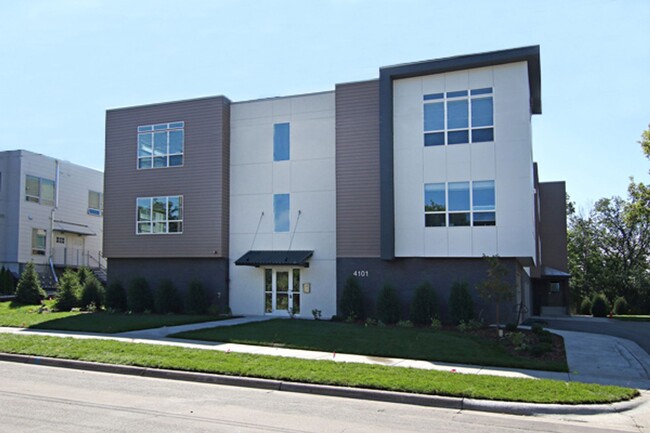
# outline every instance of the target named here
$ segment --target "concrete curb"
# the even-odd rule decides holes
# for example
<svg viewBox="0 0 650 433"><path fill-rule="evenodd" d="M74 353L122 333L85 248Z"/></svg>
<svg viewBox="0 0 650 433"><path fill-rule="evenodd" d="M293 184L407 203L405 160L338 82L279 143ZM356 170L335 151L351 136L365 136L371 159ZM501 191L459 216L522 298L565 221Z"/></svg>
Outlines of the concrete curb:
<svg viewBox="0 0 650 433"><path fill-rule="evenodd" d="M16 354L0 353L0 361L65 368L143 377L204 383L319 395L369 400L441 408L521 415L554 414L574 414L585 415L615 413L631 410L645 403L644 398L638 397L632 400L610 404L578 405L542 404L481 400L458 397L450 397L377 390L302 383L195 372L190 372L123 365L119 365Z"/></svg>

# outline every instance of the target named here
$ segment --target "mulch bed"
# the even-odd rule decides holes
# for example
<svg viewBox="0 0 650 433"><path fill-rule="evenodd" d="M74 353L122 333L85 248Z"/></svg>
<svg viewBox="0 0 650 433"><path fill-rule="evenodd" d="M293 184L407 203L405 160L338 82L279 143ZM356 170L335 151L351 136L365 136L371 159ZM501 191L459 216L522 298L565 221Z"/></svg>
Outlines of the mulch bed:
<svg viewBox="0 0 650 433"><path fill-rule="evenodd" d="M529 359L534 359L548 361L566 362L566 354L565 352L563 338L555 334L550 334L551 342L551 350L542 354L535 354L531 353L530 348L540 343L540 338L545 339L541 335L525 329L519 329L514 332L523 334L524 347L518 347L513 343L513 339L510 332L504 330L503 337L499 337L496 328L485 328L468 332L481 339L489 339L497 342L510 353L517 356Z"/></svg>

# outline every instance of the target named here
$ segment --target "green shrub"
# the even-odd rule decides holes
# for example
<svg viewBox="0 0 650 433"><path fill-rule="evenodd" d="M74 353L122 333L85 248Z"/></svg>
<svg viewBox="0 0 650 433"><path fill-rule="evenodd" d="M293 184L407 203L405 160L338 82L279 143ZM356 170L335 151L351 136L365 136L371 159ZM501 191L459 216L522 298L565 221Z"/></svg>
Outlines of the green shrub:
<svg viewBox="0 0 650 433"><path fill-rule="evenodd" d="M539 323L533 323L531 326L531 330L534 334L539 335L541 335L544 331L543 325Z"/></svg>
<svg viewBox="0 0 650 433"><path fill-rule="evenodd" d="M584 297L580 305L579 312L582 315L589 315L591 314L592 304L591 300L587 297Z"/></svg>
<svg viewBox="0 0 650 433"><path fill-rule="evenodd" d="M468 321L467 322L463 321L458 324L457 329L461 332L469 332L477 330L483 328L483 323L480 321L473 319L472 319Z"/></svg>
<svg viewBox="0 0 650 433"><path fill-rule="evenodd" d="M615 300L613 310L615 315L624 315L629 313L629 306L625 298L623 297L619 297Z"/></svg>
<svg viewBox="0 0 650 433"><path fill-rule="evenodd" d="M175 286L171 280L166 279L161 282L155 294L155 311L160 314L179 313L182 309L182 302Z"/></svg>
<svg viewBox="0 0 650 433"><path fill-rule="evenodd" d="M127 309L135 313L140 313L153 310L153 297L147 281L144 278L138 277L132 280L127 290Z"/></svg>
<svg viewBox="0 0 650 433"><path fill-rule="evenodd" d="M606 317L610 312L610 306L608 301L604 294L600 293L594 295L592 301L592 307L591 312L594 317Z"/></svg>
<svg viewBox="0 0 650 433"><path fill-rule="evenodd" d="M0 270L0 295L13 295L15 292L14 282L13 277L10 271L3 266Z"/></svg>
<svg viewBox="0 0 650 433"><path fill-rule="evenodd" d="M84 266L78 269L77 272L78 279L81 286L82 287L84 287L87 281L91 279L96 279L95 275L93 273L89 268Z"/></svg>
<svg viewBox="0 0 650 433"><path fill-rule="evenodd" d="M550 333L551 332L545 331L538 337L540 343L547 343L552 344L553 340L552 334Z"/></svg>
<svg viewBox="0 0 650 433"><path fill-rule="evenodd" d="M396 323L396 326L406 328L412 328L414 325L412 321L408 320L401 320Z"/></svg>
<svg viewBox="0 0 650 433"><path fill-rule="evenodd" d="M193 280L190 284L187 292L185 308L187 313L196 314L205 314L209 305L210 305L207 293L202 282L198 280Z"/></svg>
<svg viewBox="0 0 650 433"><path fill-rule="evenodd" d="M507 323L505 327L505 331L508 332L516 332L518 328L517 324L513 323Z"/></svg>
<svg viewBox="0 0 650 433"><path fill-rule="evenodd" d="M339 302L339 310L343 319L362 320L366 318L364 307L363 296L358 281L355 277L351 276L346 281L341 298Z"/></svg>
<svg viewBox="0 0 650 433"><path fill-rule="evenodd" d="M89 275L84 275L84 283L81 288L80 305L82 308L86 308L90 305L93 304L96 309L101 309L105 302L105 293L104 288L94 275L92 273Z"/></svg>
<svg viewBox="0 0 650 433"><path fill-rule="evenodd" d="M432 330L437 331L441 330L442 329L442 325L441 321L437 318L433 318L435 319L432 319L431 324L430 326Z"/></svg>
<svg viewBox="0 0 650 433"><path fill-rule="evenodd" d="M400 318L400 310L399 299L396 290L389 284L385 284L379 293L377 304L377 316L378 320L387 325L396 324Z"/></svg>
<svg viewBox="0 0 650 433"><path fill-rule="evenodd" d="M59 311L69 311L80 306L80 298L81 288L77 274L68 268L60 278L57 285L57 290L55 298L54 308Z"/></svg>
<svg viewBox="0 0 650 433"><path fill-rule="evenodd" d="M534 356L541 356L546 353L552 351L552 345L548 343L541 342L536 344L535 344L530 347L530 353Z"/></svg>
<svg viewBox="0 0 650 433"><path fill-rule="evenodd" d="M416 289L414 297L412 301L410 313L410 319L415 325L422 326L428 326L434 318L438 317L438 309L436 293L429 283L425 282Z"/></svg>
<svg viewBox="0 0 650 433"><path fill-rule="evenodd" d="M473 300L469 292L468 286L467 282L461 281L457 282L453 283L449 299L449 312L452 323L457 324L464 322L466 323L475 318Z"/></svg>
<svg viewBox="0 0 650 433"><path fill-rule="evenodd" d="M32 262L29 262L25 267L18 282L15 294L16 296L15 301L18 303L28 305L33 305L40 304L41 301L46 295L44 291L41 287L38 275Z"/></svg>
<svg viewBox="0 0 650 433"><path fill-rule="evenodd" d="M125 311L127 308L126 295L126 291L123 285L118 281L114 281L107 286L105 294L105 306L109 309L120 311Z"/></svg>

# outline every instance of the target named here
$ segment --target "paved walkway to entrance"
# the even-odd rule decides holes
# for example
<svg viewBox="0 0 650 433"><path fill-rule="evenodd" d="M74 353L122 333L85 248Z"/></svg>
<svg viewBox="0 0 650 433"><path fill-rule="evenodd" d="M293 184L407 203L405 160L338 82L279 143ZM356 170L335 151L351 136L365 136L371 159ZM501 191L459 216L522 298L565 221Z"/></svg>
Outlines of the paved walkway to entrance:
<svg viewBox="0 0 650 433"><path fill-rule="evenodd" d="M166 337L176 333L219 326L229 326L266 320L270 319L262 316L249 316L234 319L128 332L116 334L103 334L63 331L51 331L16 328L0 328L2 333L46 335L62 337L110 339L137 343L156 344L230 352L290 357L318 360L331 360L337 362L351 362L447 371L469 374L480 374L511 377L538 378L626 386L650 391L650 356L635 343L631 341L611 336L559 330L551 330L564 337L570 373L563 373L455 364L415 360L335 353L238 344L176 339Z"/></svg>

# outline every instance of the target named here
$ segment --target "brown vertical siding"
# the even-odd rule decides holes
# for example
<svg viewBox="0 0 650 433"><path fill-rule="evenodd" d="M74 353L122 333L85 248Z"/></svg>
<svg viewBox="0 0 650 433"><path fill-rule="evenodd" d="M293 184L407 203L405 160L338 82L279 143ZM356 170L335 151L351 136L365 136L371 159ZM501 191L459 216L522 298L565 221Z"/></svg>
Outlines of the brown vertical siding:
<svg viewBox="0 0 650 433"><path fill-rule="evenodd" d="M336 85L336 147L337 257L364 257L371 258L380 256L380 170L379 125L379 82L375 80L363 82Z"/></svg>
<svg viewBox="0 0 650 433"><path fill-rule="evenodd" d="M541 265L548 266L568 273L567 242L567 231L566 198L565 182L544 182L539 184L540 206L540 222L539 226L541 242Z"/></svg>
<svg viewBox="0 0 650 433"><path fill-rule="evenodd" d="M211 97L200 99L111 110L107 111L106 120L104 241L104 253L107 258L166 257L228 257L228 232L229 210L228 202L229 176L229 100L223 97ZM185 121L184 166L178 167L137 170L137 126L172 122ZM136 235L136 197L184 195L183 234Z"/></svg>

